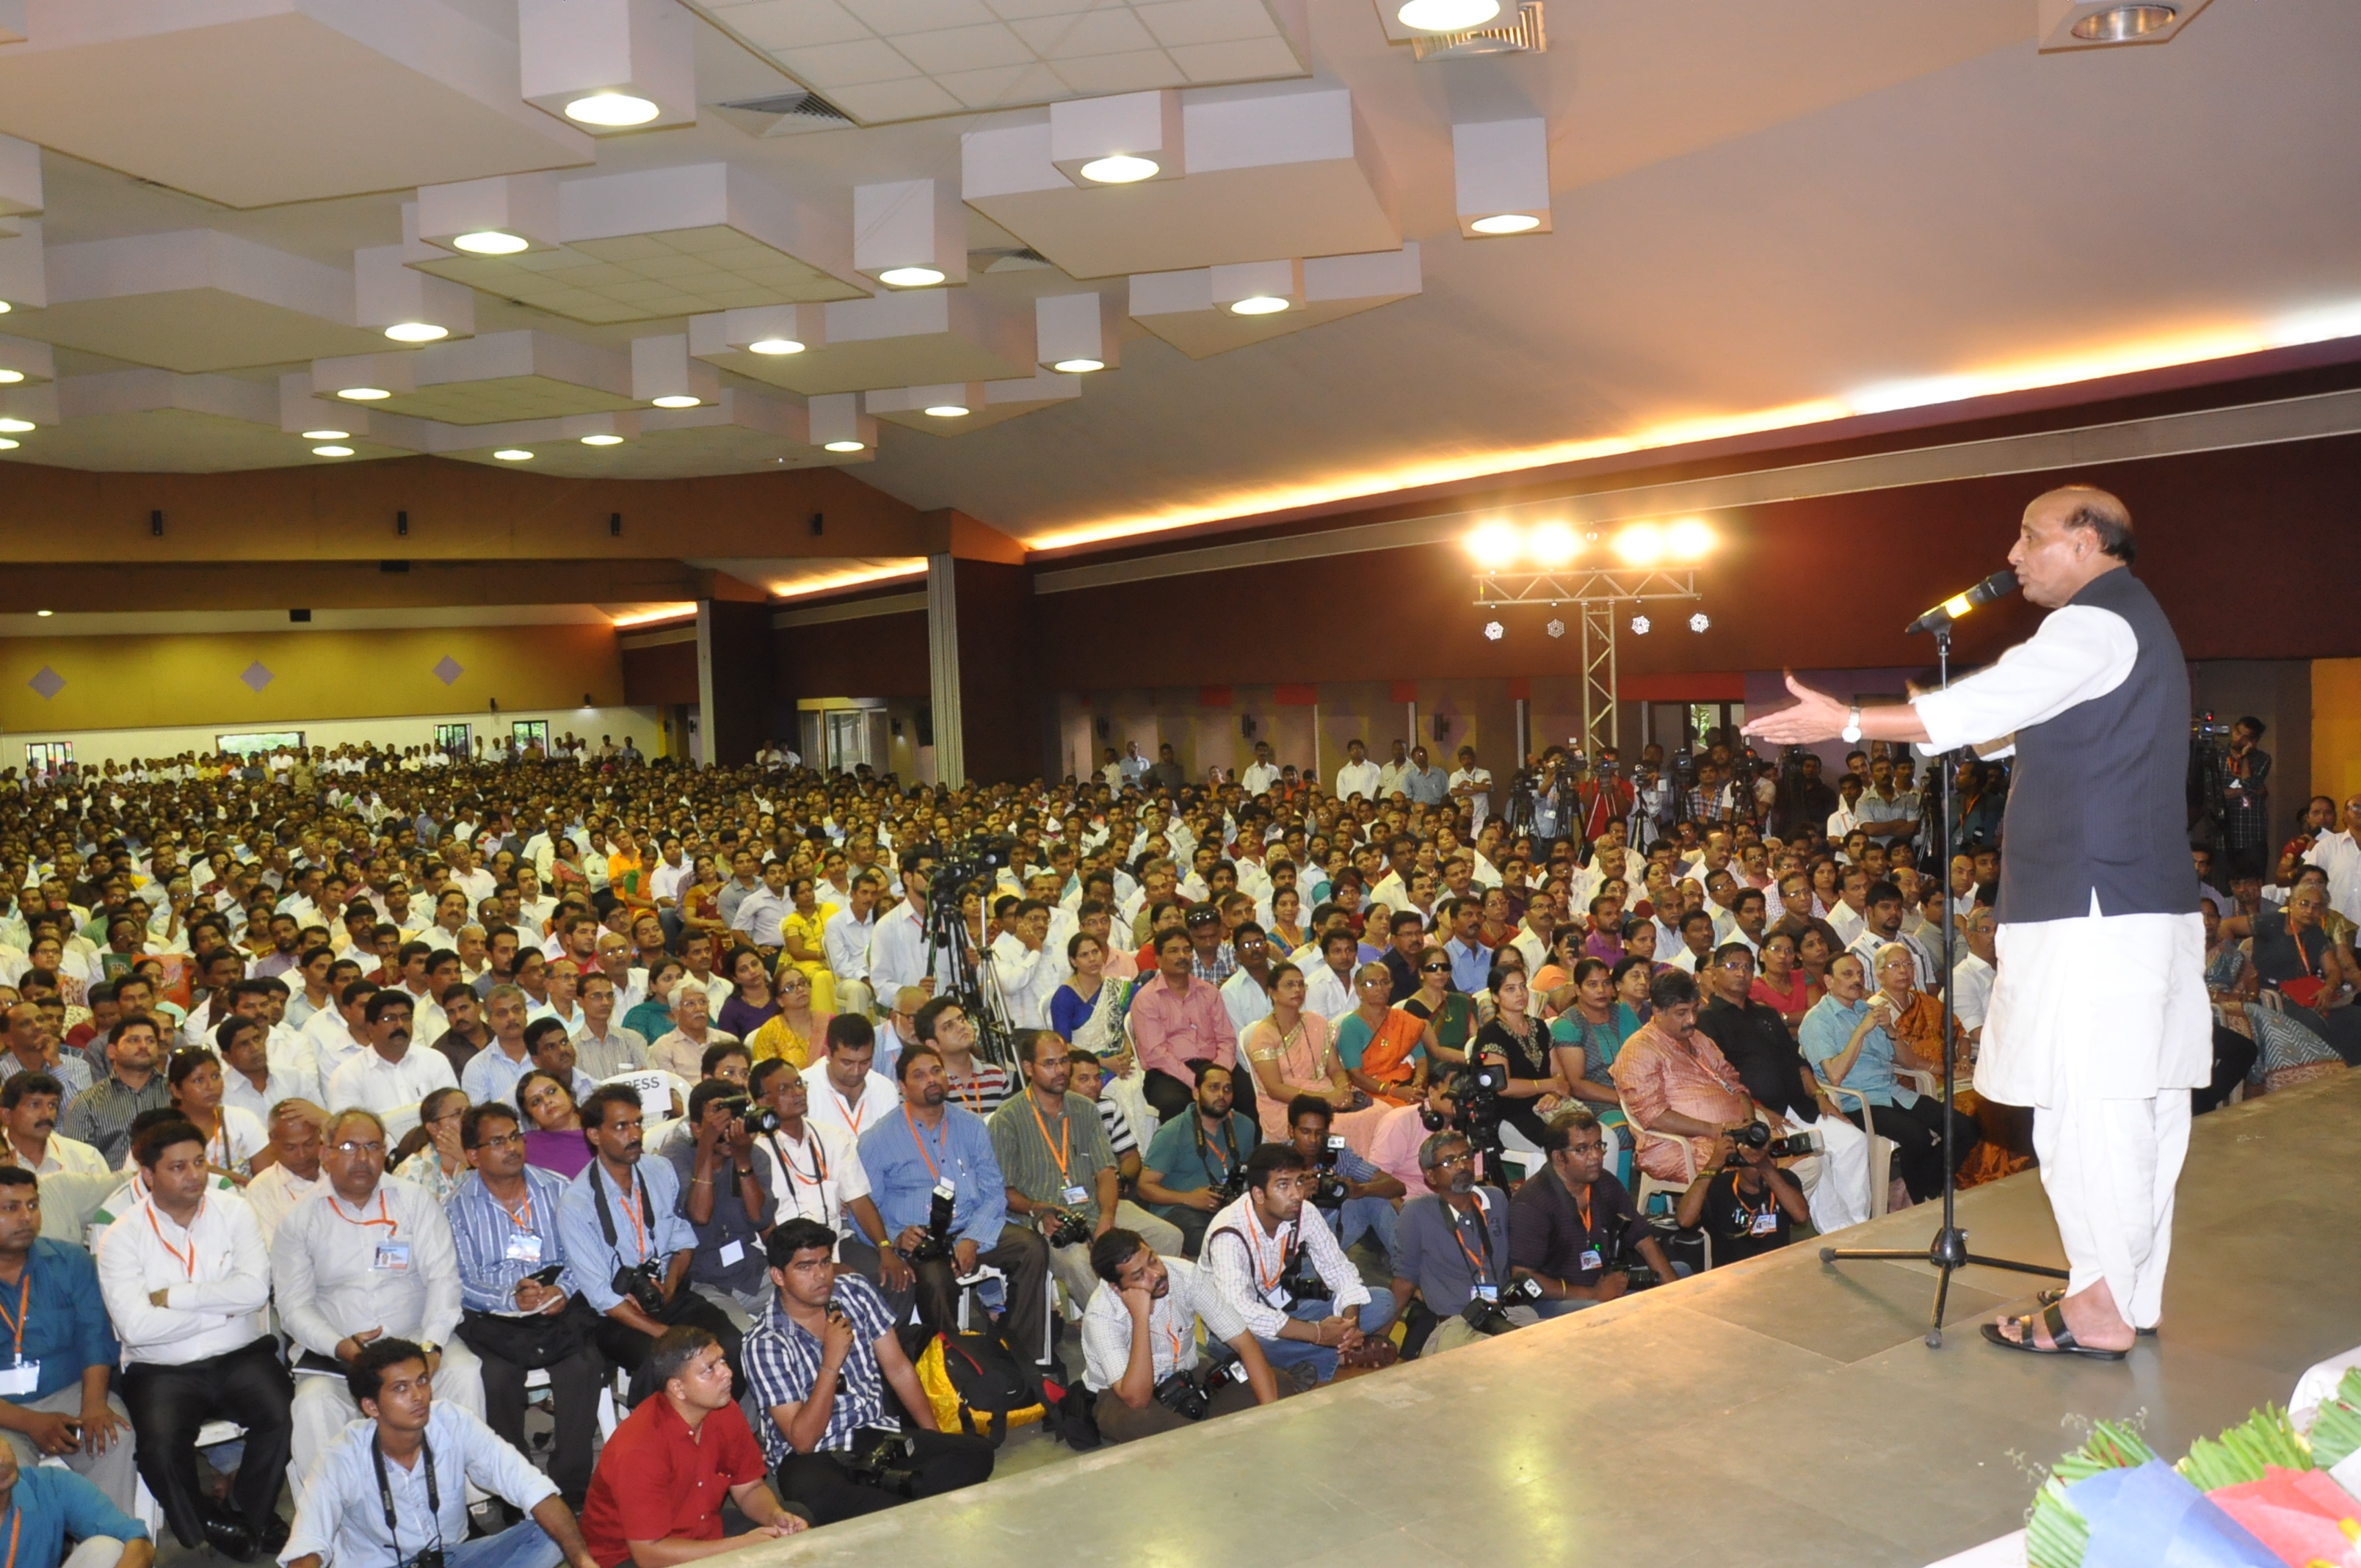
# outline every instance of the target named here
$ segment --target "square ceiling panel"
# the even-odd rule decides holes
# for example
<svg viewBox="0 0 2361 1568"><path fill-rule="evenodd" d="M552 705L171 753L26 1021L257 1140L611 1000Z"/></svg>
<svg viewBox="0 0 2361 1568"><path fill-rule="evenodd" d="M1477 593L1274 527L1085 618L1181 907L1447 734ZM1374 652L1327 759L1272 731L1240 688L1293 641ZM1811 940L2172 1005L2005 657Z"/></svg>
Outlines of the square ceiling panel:
<svg viewBox="0 0 2361 1568"><path fill-rule="evenodd" d="M575 242L555 250L525 253L508 258L457 257L414 263L422 270L579 322L605 323L656 319L747 306L853 298L859 289L730 227L719 226Z"/></svg>
<svg viewBox="0 0 2361 1568"><path fill-rule="evenodd" d="M721 317L699 315L688 323L691 355L723 369L807 396L940 383L1006 379L1027 372L1034 364L1032 323L1029 311L1021 314L967 289L936 289L883 295L824 306L823 329L802 353L760 355L730 345Z"/></svg>
<svg viewBox="0 0 2361 1568"><path fill-rule="evenodd" d="M1309 49L1302 0L684 0L693 7L863 124L1038 105L1076 97L1303 76L1308 73Z"/></svg>
<svg viewBox="0 0 2361 1568"><path fill-rule="evenodd" d="M454 424L478 425L603 411L619 411L639 406L630 396L536 375L424 385L368 404L369 408Z"/></svg>

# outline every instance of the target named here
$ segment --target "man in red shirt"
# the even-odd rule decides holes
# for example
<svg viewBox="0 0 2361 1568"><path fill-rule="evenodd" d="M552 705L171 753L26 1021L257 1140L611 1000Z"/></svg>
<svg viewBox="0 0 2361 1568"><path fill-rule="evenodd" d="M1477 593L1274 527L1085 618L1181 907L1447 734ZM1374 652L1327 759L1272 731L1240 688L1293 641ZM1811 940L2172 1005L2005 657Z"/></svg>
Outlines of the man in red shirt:
<svg viewBox="0 0 2361 1568"><path fill-rule="evenodd" d="M593 1558L606 1568L664 1568L808 1528L808 1517L778 1500L768 1483L763 1453L732 1396L732 1379L718 1340L703 1328L683 1324L667 1330L653 1347L647 1368L661 1386L617 1427L603 1447L581 1517L582 1532ZM757 1527L749 1536L725 1539L719 1512L725 1496Z"/></svg>

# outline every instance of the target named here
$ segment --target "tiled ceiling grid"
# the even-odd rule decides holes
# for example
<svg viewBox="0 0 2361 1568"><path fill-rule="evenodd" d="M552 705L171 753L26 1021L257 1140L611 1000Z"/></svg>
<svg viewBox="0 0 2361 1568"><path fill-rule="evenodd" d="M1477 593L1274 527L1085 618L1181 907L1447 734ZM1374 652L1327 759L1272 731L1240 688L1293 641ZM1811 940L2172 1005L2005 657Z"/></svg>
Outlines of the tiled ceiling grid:
<svg viewBox="0 0 2361 1568"><path fill-rule="evenodd" d="M741 307L851 298L858 291L793 257L722 225L700 228L577 241L561 248L498 258L458 256L419 263L423 270L569 318L597 324L647 320Z"/></svg>
<svg viewBox="0 0 2361 1568"><path fill-rule="evenodd" d="M689 4L857 119L870 124L955 113L1035 105L1074 97L1301 76L1309 68L1264 0L688 0Z"/></svg>

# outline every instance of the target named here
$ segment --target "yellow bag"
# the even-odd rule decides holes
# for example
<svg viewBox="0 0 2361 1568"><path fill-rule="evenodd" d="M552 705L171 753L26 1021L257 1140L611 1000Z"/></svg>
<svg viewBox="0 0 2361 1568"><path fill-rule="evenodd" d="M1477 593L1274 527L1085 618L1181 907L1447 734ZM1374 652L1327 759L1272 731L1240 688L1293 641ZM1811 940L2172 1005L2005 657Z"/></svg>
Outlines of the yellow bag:
<svg viewBox="0 0 2361 1568"><path fill-rule="evenodd" d="M916 1362L916 1370L940 1431L988 1435L995 1448L1005 1439L1008 1428L1041 1421L1045 1409L998 1337L979 1333L938 1333L928 1343Z"/></svg>

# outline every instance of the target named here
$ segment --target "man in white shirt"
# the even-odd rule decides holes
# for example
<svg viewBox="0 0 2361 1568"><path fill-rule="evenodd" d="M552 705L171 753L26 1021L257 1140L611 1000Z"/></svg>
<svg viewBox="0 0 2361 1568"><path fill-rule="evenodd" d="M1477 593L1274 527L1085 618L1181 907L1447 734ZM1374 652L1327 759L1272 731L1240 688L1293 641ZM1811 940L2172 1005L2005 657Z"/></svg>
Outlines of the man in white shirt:
<svg viewBox="0 0 2361 1568"><path fill-rule="evenodd" d="M1117 1227L1098 1239L1092 1247L1092 1263L1100 1278L1082 1312L1085 1385L1099 1395L1095 1408L1102 1435L1108 1442L1120 1442L1192 1424L1154 1398L1154 1390L1175 1373L1192 1373L1200 1364L1195 1331L1202 1321L1209 1342L1226 1345L1236 1354L1247 1381L1219 1380L1205 1414L1219 1416L1278 1399L1278 1384L1253 1334L1199 1268L1181 1258L1160 1256L1137 1233Z"/></svg>
<svg viewBox="0 0 2361 1568"><path fill-rule="evenodd" d="M1268 742L1257 740L1254 747L1254 762L1244 770L1240 777L1241 786L1246 795L1250 798L1273 789L1279 780L1279 769L1274 764L1272 748Z"/></svg>
<svg viewBox="0 0 2361 1568"><path fill-rule="evenodd" d="M5 1120L6 1138L14 1156L13 1162L40 1177L64 1172L104 1174L109 1167L96 1147L54 1132L65 1091L60 1080L46 1071L17 1072L0 1086L0 1120Z"/></svg>
<svg viewBox="0 0 2361 1568"><path fill-rule="evenodd" d="M1347 761L1335 771L1333 793L1338 800L1349 800L1356 795L1374 801L1379 799L1380 769L1367 760L1365 744L1357 737L1347 743Z"/></svg>
<svg viewBox="0 0 2361 1568"><path fill-rule="evenodd" d="M1397 791L1406 792L1407 778L1412 767L1405 740L1398 739L1392 742L1392 754L1378 770L1378 800L1389 800Z"/></svg>
<svg viewBox="0 0 2361 1568"><path fill-rule="evenodd" d="M677 908L679 890L686 883L693 872L693 864L685 857L681 841L676 836L665 834L661 842L661 860L649 875L649 894L660 910L674 910Z"/></svg>
<svg viewBox="0 0 2361 1568"><path fill-rule="evenodd" d="M369 1341L381 1337L416 1341L426 1350L438 1395L480 1419L485 1412L478 1361L466 1345L452 1339L461 1317L460 1282L452 1235L440 1205L420 1187L383 1175L390 1143L381 1122L373 1113L351 1109L335 1113L329 1128L324 1166L331 1190L294 1209L279 1227L270 1250L271 1280L282 1328L302 1350L292 1414L291 1480L301 1506L303 1486L319 1454L359 1412L341 1374Z"/></svg>
<svg viewBox="0 0 2361 1568"><path fill-rule="evenodd" d="M183 1547L210 1542L228 1556L246 1561L283 1545L286 1529L275 1513L291 1443L291 1387L266 1324L272 1280L259 1229L246 1203L233 1194L208 1194L210 1174L203 1135L182 1121L151 1128L133 1151L148 1191L109 1225L97 1248L99 1287L125 1356L121 1394L133 1420L137 1469ZM197 1476L194 1440L203 1423L220 1418L243 1427L245 1448L227 1508L212 1500Z"/></svg>
<svg viewBox="0 0 2361 1568"><path fill-rule="evenodd" d="M1959 938L1966 950L1958 956L1953 969L1955 1017L1971 1044L1978 1044L1988 1012L1996 963L1996 923L1992 907L1974 904L1959 916Z"/></svg>
<svg viewBox="0 0 2361 1568"><path fill-rule="evenodd" d="M757 1065L749 1080L751 1093L778 1115L779 1128L756 1139L756 1165L780 1223L800 1216L825 1224L839 1236L835 1256L848 1268L877 1284L882 1257L892 1251L852 1136L840 1126L821 1123L809 1116L811 1088L791 1064L774 1058ZM887 1294L906 1310L914 1277L896 1255L896 1277L904 1279L901 1288Z"/></svg>
<svg viewBox="0 0 2361 1568"><path fill-rule="evenodd" d="M1347 927L1339 927L1322 935L1317 945L1321 962L1304 965L1306 982L1304 1010L1340 1021L1358 1006L1353 981L1357 969L1358 941Z"/></svg>
<svg viewBox="0 0 2361 1568"><path fill-rule="evenodd" d="M285 1100L271 1106L265 1123L276 1160L252 1179L242 1194L254 1215L266 1250L275 1238L278 1227L298 1204L328 1190L321 1164L326 1113L317 1104L302 1100Z"/></svg>
<svg viewBox="0 0 2361 1568"><path fill-rule="evenodd" d="M449 883L467 894L468 907L472 909L497 892L497 882L492 872L475 866L472 849L466 841L455 839L444 848L444 860L449 870Z"/></svg>
<svg viewBox="0 0 2361 1568"><path fill-rule="evenodd" d="M1490 795L1493 780L1489 771L1478 765L1474 746L1462 745L1455 753L1460 766L1450 774L1448 784L1451 798L1469 804L1471 810L1470 833L1479 832L1490 812Z"/></svg>
<svg viewBox="0 0 2361 1568"><path fill-rule="evenodd" d="M1826 837L1835 845L1841 845L1848 836L1861 826L1859 806L1863 787L1860 775L1849 772L1839 778L1839 804L1838 809L1829 815L1826 823Z"/></svg>
<svg viewBox="0 0 2361 1568"><path fill-rule="evenodd" d="M905 985L917 985L930 992L949 982L949 951L928 952L924 930L933 868L932 859L913 850L903 864L904 898L895 908L876 917L869 954L869 975L873 996L881 999L894 995Z"/></svg>
<svg viewBox="0 0 2361 1568"><path fill-rule="evenodd" d="M379 991L363 1005L371 1048L337 1070L327 1085L328 1102L338 1109L355 1106L385 1115L401 1107L417 1104L437 1089L457 1086L447 1058L431 1048L412 1049L412 1011L408 996L399 989Z"/></svg>
<svg viewBox="0 0 2361 1568"><path fill-rule="evenodd" d="M869 986L869 950L877 922L873 912L883 881L873 874L853 879L847 902L823 928L823 947L834 981L838 1012L873 1013L874 1000Z"/></svg>
<svg viewBox="0 0 2361 1568"><path fill-rule="evenodd" d="M1063 969L1044 948L1049 918L1047 907L1034 901L1023 899L1013 913L1011 927L993 938L988 960L1010 1028L1035 1029L1047 1027L1049 997L1063 981Z"/></svg>
<svg viewBox="0 0 2361 1568"><path fill-rule="evenodd" d="M821 1058L803 1070L810 1121L817 1124L833 1127L853 1141L898 1109L901 1098L895 1083L874 1069L875 1035L865 1020L840 1014L829 1025L823 1041Z"/></svg>
<svg viewBox="0 0 2361 1568"><path fill-rule="evenodd" d="M1273 1371L1309 1366L1319 1383L1334 1378L1341 1354L1358 1352L1365 1335L1380 1332L1395 1315L1392 1299L1376 1300L1325 1223L1302 1220L1302 1210L1315 1185L1310 1161L1289 1142L1259 1144L1246 1161L1246 1192L1212 1216L1199 1259L1214 1292L1251 1333ZM1297 1299L1279 1283L1299 1246L1330 1292L1330 1299Z"/></svg>
<svg viewBox="0 0 2361 1568"><path fill-rule="evenodd" d="M373 982L357 980L346 983L338 995L337 1006L316 1014L302 1031L313 1046L317 1080L324 1087L344 1066L362 1056L369 1047L366 1014L367 1002L381 989Z"/></svg>
<svg viewBox="0 0 2361 1568"><path fill-rule="evenodd" d="M2330 907L2348 919L2361 919L2361 793L2356 793L2344 803L2344 828L2336 832L2321 834L2305 858L2327 873Z"/></svg>
<svg viewBox="0 0 2361 1568"><path fill-rule="evenodd" d="M730 927L767 957L776 954L782 945L781 927L785 919L795 913L795 905L786 894L791 868L785 861L773 860L763 866L763 885L739 901Z"/></svg>
<svg viewBox="0 0 2361 1568"><path fill-rule="evenodd" d="M616 988L606 973L595 972L583 979L581 998L582 1024L571 1037L577 1059L591 1079L601 1081L623 1072L648 1067L648 1044L642 1036L612 1022L617 1009Z"/></svg>

